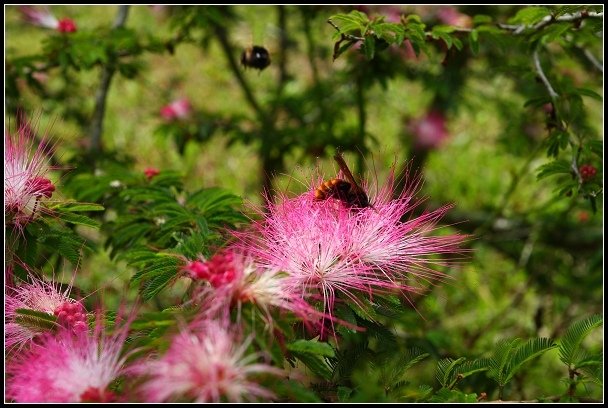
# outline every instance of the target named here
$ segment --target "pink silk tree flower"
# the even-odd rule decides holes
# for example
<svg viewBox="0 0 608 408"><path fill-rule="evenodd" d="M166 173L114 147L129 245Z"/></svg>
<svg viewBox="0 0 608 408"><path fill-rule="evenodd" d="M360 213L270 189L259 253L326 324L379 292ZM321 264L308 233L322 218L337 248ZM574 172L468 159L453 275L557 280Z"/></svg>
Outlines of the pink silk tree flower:
<svg viewBox="0 0 608 408"><path fill-rule="evenodd" d="M449 138L450 134L447 128L447 121L444 113L437 110L431 110L422 116L411 121L407 125L409 132L413 135L415 148L419 149L428 150L435 149L439 147Z"/></svg>
<svg viewBox="0 0 608 408"><path fill-rule="evenodd" d="M103 326L99 320L93 332L87 330L75 332L66 328L60 328L56 334L46 333L39 341L32 344L31 348L21 353L7 363L7 380L6 395L9 399L19 402L115 402L116 397L109 388L110 384L123 373L126 356L121 356L121 351L128 332L128 324L118 328L112 336L102 333Z"/></svg>
<svg viewBox="0 0 608 408"><path fill-rule="evenodd" d="M17 351L30 344L35 337L46 332L41 328L19 320L24 318L16 312L20 309L27 309L49 314L57 317L57 323L76 332L86 330L87 326L86 319L86 311L81 303L69 297L73 281L62 291L59 283L52 281L44 281L30 273L30 282L20 284L6 289L5 304L5 348L10 351Z"/></svg>
<svg viewBox="0 0 608 408"><path fill-rule="evenodd" d="M262 312L267 323L271 325L271 309L277 309L291 312L303 319L318 315L314 309L304 301L301 291L294 288L288 284L287 275L276 269L272 270L260 267L252 256L247 254L246 248L239 248L235 246L224 249L206 261L191 261L183 269L193 280L203 280L209 283L201 286L195 293L193 297L195 302L201 304L202 313L209 318L225 312L228 309L235 307L239 310L244 303L251 303L257 306Z"/></svg>
<svg viewBox="0 0 608 408"><path fill-rule="evenodd" d="M473 28L473 19L469 16L465 14L459 12L455 7L449 6L442 6L438 8L436 13L437 17L442 23L459 27L466 28Z"/></svg>
<svg viewBox="0 0 608 408"><path fill-rule="evenodd" d="M251 401L258 398L269 400L273 398L273 394L254 381L252 376L263 374L282 375L282 370L269 365L255 362L260 358L260 354L246 354L247 349L252 340L251 336L243 341L231 327L226 318L217 320L204 320L187 329L183 329L174 337L168 351L161 357L143 362L134 368L134 372L148 377L138 391L147 402L189 401L198 403L227 401L234 402Z"/></svg>
<svg viewBox="0 0 608 408"><path fill-rule="evenodd" d="M308 299L322 299L324 313L331 315L336 298L359 302L358 294L366 294L371 298L375 293L416 292L411 282L419 279L434 280L445 278L443 274L433 269L433 265L442 263L436 259L437 255L459 253L459 246L464 237L459 235L439 236L429 236L448 207L414 217L410 215L419 203L414 198L415 190L419 183L415 179L396 199L392 198L395 184L392 175L386 184L375 196L370 195L371 205L363 208L352 208L336 198L315 199L315 189L321 182L314 183L309 191L294 198L280 197L276 203L268 203L268 211L261 214L262 220L253 224L251 230L241 235L241 240L264 267L278 269L286 273L289 284L294 288L302 288ZM370 192L364 182L362 188Z"/></svg>
<svg viewBox="0 0 608 408"><path fill-rule="evenodd" d="M68 33L75 32L77 29L75 22L69 18L65 18L58 20L50 11L47 7L37 8L33 6L20 6L19 9L24 19L29 23L37 26L56 30L62 33Z"/></svg>
<svg viewBox="0 0 608 408"><path fill-rule="evenodd" d="M51 197L55 190L55 186L47 176L50 169L47 153L48 145L44 140L38 146L34 146L34 131L29 123L24 123L12 134L6 129L5 134L4 172L5 176L4 191L4 202L7 224L11 225L20 230L28 223L34 219L38 213L46 210L40 201Z"/></svg>
<svg viewBox="0 0 608 408"><path fill-rule="evenodd" d="M169 121L179 119L185 119L190 115L191 111L191 104L187 98L181 98L170 103L161 108L160 114L164 119Z"/></svg>

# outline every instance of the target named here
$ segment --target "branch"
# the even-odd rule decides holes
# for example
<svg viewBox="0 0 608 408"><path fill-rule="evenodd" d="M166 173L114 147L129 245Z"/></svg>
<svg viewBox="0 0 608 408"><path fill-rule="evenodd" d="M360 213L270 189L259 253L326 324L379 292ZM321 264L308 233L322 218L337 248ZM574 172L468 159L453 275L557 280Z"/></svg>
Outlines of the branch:
<svg viewBox="0 0 608 408"><path fill-rule="evenodd" d="M597 59L595 57L589 50L583 48L583 52L585 56L599 71L603 73L603 63Z"/></svg>
<svg viewBox="0 0 608 408"><path fill-rule="evenodd" d="M105 114L107 97L112 78L115 72L115 67L110 63L103 67L101 75L100 84L95 96L95 106L91 123L90 130L91 142L89 150L94 151L102 151L101 138L103 131L103 122ZM120 5L118 11L113 27L114 30L123 27L126 22L130 5Z"/></svg>
<svg viewBox="0 0 608 408"><path fill-rule="evenodd" d="M228 61L231 71L238 81L247 101L258 117L261 123L264 124L268 122L266 112L261 107L257 101L249 85L243 76L236 60L234 57L234 49L231 45L224 27L223 27L214 22L214 29L216 33L222 49L226 58Z"/></svg>
<svg viewBox="0 0 608 408"><path fill-rule="evenodd" d="M280 99L288 79L287 66L287 51L289 44L287 25L287 18L286 7L283 5L278 5L277 7L279 35L279 41L278 64L279 75L278 82L275 94L275 102L273 105L269 116L272 122L275 122L280 103Z"/></svg>
<svg viewBox="0 0 608 408"><path fill-rule="evenodd" d="M547 89L552 100L555 102L559 95L555 91L548 80L544 73L539 59L538 52L538 46L533 53L533 59L536 70L541 80Z"/></svg>
<svg viewBox="0 0 608 408"><path fill-rule="evenodd" d="M534 31L538 31L548 25L559 22L577 22L589 18L603 18L603 12L589 12L583 11L571 14L567 14L557 17L550 15L545 17L539 22L532 26L523 24L521 25L497 24L499 28L509 31L512 31L516 35L522 34L525 30Z"/></svg>

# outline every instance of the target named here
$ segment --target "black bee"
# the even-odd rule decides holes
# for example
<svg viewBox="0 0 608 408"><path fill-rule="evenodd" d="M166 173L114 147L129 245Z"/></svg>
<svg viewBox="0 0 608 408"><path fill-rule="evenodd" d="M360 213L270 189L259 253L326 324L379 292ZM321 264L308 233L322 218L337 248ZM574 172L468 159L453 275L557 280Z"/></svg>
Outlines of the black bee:
<svg viewBox="0 0 608 408"><path fill-rule="evenodd" d="M264 47L258 46L252 46L244 50L241 56L241 62L244 67L249 67L259 69L260 71L264 69L270 65L271 61L269 52Z"/></svg>

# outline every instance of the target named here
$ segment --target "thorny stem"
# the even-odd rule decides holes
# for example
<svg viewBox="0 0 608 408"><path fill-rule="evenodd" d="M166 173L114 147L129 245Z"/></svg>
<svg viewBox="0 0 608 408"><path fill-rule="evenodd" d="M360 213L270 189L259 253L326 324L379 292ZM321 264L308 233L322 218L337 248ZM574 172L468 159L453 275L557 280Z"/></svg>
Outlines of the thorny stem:
<svg viewBox="0 0 608 408"><path fill-rule="evenodd" d="M112 78L115 72L115 67L113 63L109 63L103 67L101 74L100 85L96 93L95 100L95 106L91 123L90 131L91 143L89 150L98 152L102 150L101 138L103 131L103 123L106 107L107 97ZM114 30L123 27L128 16L129 5L120 5L118 11L113 27Z"/></svg>

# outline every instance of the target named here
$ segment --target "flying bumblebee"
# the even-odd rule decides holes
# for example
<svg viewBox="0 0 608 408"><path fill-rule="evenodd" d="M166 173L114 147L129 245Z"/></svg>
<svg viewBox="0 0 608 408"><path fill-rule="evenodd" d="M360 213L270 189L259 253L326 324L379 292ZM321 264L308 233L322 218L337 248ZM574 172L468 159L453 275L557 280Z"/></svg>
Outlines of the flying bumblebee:
<svg viewBox="0 0 608 408"><path fill-rule="evenodd" d="M241 64L245 67L255 68L261 71L270 65L271 61L269 52L263 47L254 45L244 50L241 56Z"/></svg>
<svg viewBox="0 0 608 408"><path fill-rule="evenodd" d="M334 178L324 182L316 188L314 195L316 201L321 201L330 198L334 198L339 200L347 207L353 209L358 209L371 207L368 197L364 190L358 185L340 153L336 153L334 157L340 168L346 180L338 178Z"/></svg>

